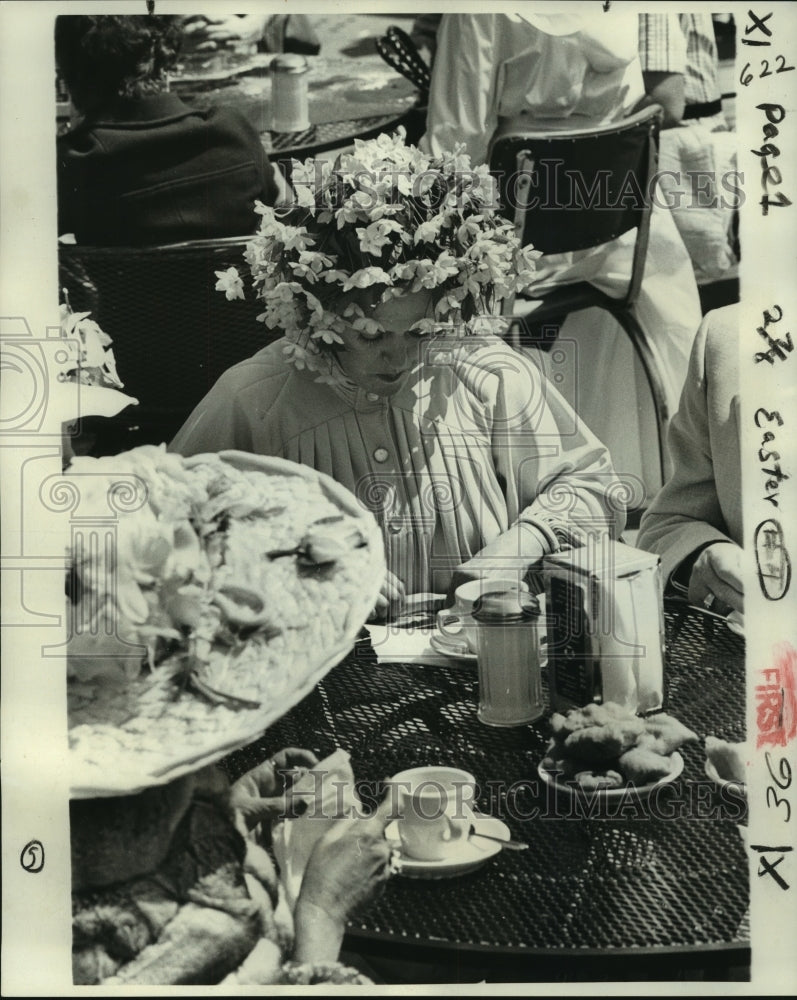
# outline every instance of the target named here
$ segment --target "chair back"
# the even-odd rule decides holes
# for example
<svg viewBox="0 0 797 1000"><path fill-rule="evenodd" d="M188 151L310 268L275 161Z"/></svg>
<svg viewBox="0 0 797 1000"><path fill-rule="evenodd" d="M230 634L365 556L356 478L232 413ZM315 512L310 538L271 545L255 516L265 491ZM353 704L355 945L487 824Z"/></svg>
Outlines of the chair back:
<svg viewBox="0 0 797 1000"><path fill-rule="evenodd" d="M496 178L503 212L512 219L522 240L547 254L581 250L607 243L635 227L646 243L651 201L650 187L656 167L662 109L656 104L625 119L606 125L590 127L548 125L521 115L502 121L491 142L488 157L491 171Z"/></svg>
<svg viewBox="0 0 797 1000"><path fill-rule="evenodd" d="M280 335L255 319L264 310L261 302L250 296L247 300L228 301L223 293L215 290L215 271L240 264L248 238L236 237L155 247L129 248L59 245L59 279L69 292L71 306L77 311L92 310L92 316L112 339L118 372L127 393L139 399L139 406L126 408L118 417L91 424L102 437L93 453L114 453L140 444L169 442L194 407L227 368L248 357Z"/></svg>
<svg viewBox="0 0 797 1000"><path fill-rule="evenodd" d="M417 89L423 102L427 102L431 81L431 69L425 61L411 37L397 25L391 25L385 35L376 40L376 49L385 62L411 82Z"/></svg>

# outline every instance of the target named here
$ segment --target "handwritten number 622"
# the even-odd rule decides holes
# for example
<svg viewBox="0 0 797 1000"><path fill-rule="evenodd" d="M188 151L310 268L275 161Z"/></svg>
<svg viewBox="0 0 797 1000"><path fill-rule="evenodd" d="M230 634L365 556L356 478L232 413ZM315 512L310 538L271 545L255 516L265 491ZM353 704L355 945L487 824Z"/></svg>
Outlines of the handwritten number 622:
<svg viewBox="0 0 797 1000"><path fill-rule="evenodd" d="M755 77L754 73L750 71L750 63L746 63L742 71L740 77L740 83L744 86L748 86ZM796 66L787 66L785 58L781 55L777 55L776 58L777 67L774 71L776 74L794 70ZM772 75L773 72L770 68L768 60L762 58L761 63L762 69L757 78L763 78Z"/></svg>

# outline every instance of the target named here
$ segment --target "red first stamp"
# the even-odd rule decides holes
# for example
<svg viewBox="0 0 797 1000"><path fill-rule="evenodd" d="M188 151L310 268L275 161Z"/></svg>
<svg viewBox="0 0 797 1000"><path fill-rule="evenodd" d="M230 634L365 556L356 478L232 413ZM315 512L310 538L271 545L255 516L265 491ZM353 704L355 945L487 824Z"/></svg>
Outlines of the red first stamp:
<svg viewBox="0 0 797 1000"><path fill-rule="evenodd" d="M757 747L767 746L784 747L792 740L797 732L797 653L790 643L784 642L775 647L774 665L761 671L763 681L755 686L755 693L757 732Z"/></svg>

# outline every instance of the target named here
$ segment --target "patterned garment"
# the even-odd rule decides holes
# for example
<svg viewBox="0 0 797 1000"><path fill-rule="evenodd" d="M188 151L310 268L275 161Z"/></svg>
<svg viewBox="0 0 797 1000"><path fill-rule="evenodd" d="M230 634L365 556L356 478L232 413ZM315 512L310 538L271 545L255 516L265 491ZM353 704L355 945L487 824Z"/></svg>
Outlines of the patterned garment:
<svg viewBox="0 0 797 1000"><path fill-rule="evenodd" d="M196 795L174 831L165 859L149 874L94 888L83 888L72 893L72 952L74 985L118 986L217 985L367 984L371 982L356 969L335 962L299 963L292 960L293 922L269 854L239 832L222 801ZM93 814L100 817L109 811L101 804L121 800L102 800ZM138 814L140 834L148 817Z"/></svg>
<svg viewBox="0 0 797 1000"><path fill-rule="evenodd" d="M686 104L706 104L719 100L721 96L718 83L718 58L712 16L707 14L639 14L639 45L640 59L643 71L681 73L685 75L685 92Z"/></svg>

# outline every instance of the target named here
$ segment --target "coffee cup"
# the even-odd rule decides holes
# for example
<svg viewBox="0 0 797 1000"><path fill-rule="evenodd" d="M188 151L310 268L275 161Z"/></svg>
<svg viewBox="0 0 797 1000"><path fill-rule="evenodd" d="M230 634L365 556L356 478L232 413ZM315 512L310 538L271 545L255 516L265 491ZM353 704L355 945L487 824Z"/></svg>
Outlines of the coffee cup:
<svg viewBox="0 0 797 1000"><path fill-rule="evenodd" d="M437 615L437 628L440 636L445 643L471 653L477 653L477 626L472 614L474 606L485 592L497 590L503 591L516 590L528 593L529 588L526 583L521 581L517 575L497 578L488 578L468 581L456 589L454 597L454 603L451 608L441 610Z"/></svg>
<svg viewBox="0 0 797 1000"><path fill-rule="evenodd" d="M403 854L410 858L425 861L438 861L447 858L457 846L468 839L470 828L474 821L472 806L475 793L475 778L467 772L456 768L442 767L420 767L399 773L388 781L388 793L391 797L391 810L397 821L397 828Z"/></svg>

